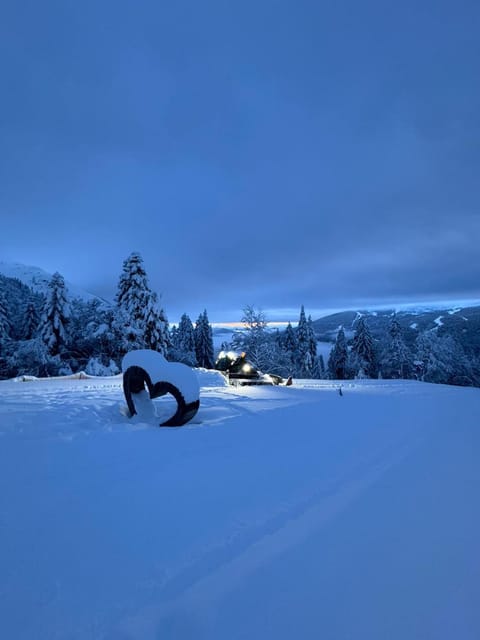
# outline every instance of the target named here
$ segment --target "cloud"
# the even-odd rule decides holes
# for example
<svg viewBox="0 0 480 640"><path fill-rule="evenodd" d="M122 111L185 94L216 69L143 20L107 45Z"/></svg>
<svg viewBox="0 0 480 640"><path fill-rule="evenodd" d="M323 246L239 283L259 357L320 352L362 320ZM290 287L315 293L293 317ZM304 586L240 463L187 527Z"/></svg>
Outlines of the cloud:
<svg viewBox="0 0 480 640"><path fill-rule="evenodd" d="M351 306L352 301L479 294L478 172L480 168L480 97L476 66L480 49L475 26L479 8L474 3L453 12L446 4L383 6L379 2L327 4L305 0L296 4L246 2L236 6L216 2L199 5L145 5L84 3L80 6L43 3L41 11L32 7L28 18L12 5L0 28L4 53L0 66L5 73L5 95L0 108L1 175L0 214L7 230L0 240L4 257L64 271L68 279L112 298L124 258L133 250L141 251L153 286L173 313L208 308L235 310L249 303L275 308Z"/></svg>

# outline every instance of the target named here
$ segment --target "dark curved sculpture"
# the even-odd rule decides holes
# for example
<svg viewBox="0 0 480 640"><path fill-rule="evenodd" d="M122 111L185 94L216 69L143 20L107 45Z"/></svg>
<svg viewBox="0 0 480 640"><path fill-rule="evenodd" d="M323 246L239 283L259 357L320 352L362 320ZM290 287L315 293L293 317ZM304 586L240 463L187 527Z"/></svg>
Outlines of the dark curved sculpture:
<svg viewBox="0 0 480 640"><path fill-rule="evenodd" d="M125 397L130 414L132 416L137 414L134 401L134 396L147 388L151 400L162 396L169 393L174 397L177 403L177 409L174 415L159 426L175 427L184 425L194 417L198 410L200 405L199 398L187 402L179 386L168 380L162 379L153 383L149 373L146 369L138 365L132 365L126 367L123 374L123 387ZM151 360L151 353L162 359L155 362L157 366L157 375L160 370L162 377L168 378L168 368L173 365L177 368L171 370L178 372L179 367L185 367L185 371L189 369L186 365L182 365L178 363L168 363L161 355L150 351L148 355ZM196 374L190 369L191 376ZM131 361L133 352L131 352L129 359ZM160 369L158 366L160 362Z"/></svg>

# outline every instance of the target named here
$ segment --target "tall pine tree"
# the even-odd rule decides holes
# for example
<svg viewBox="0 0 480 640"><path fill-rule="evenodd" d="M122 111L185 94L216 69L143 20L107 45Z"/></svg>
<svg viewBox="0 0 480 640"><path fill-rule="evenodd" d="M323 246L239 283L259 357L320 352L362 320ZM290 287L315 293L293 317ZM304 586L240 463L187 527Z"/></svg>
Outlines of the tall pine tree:
<svg viewBox="0 0 480 640"><path fill-rule="evenodd" d="M347 372L348 350L347 343L343 327L340 327L336 337L335 343L330 353L327 365L329 378L332 379L343 380L347 378Z"/></svg>
<svg viewBox="0 0 480 640"><path fill-rule="evenodd" d="M195 340L193 323L188 315L184 313L181 318L179 325L178 344L179 347L183 352L188 353L195 352Z"/></svg>
<svg viewBox="0 0 480 640"><path fill-rule="evenodd" d="M35 336L38 329L39 321L39 317L34 303L32 301L26 305L24 320L22 328L22 339L29 340Z"/></svg>
<svg viewBox="0 0 480 640"><path fill-rule="evenodd" d="M166 355L169 342L168 331L168 322L163 309L159 308L157 302L157 295L149 291L146 301L144 313L144 336L145 346L150 349L157 351L163 355Z"/></svg>
<svg viewBox="0 0 480 640"><path fill-rule="evenodd" d="M4 292L0 292L0 341L8 340L11 336L12 327L8 312L6 299L3 293Z"/></svg>
<svg viewBox="0 0 480 640"><path fill-rule="evenodd" d="M51 355L57 355L65 348L68 341L68 327L70 316L70 306L68 302L67 293L63 277L56 271L53 275L48 285L48 289L40 321L39 330L39 334Z"/></svg>
<svg viewBox="0 0 480 640"><path fill-rule="evenodd" d="M143 325L145 320L145 310L150 295L150 291L146 272L143 264L143 260L139 253L134 252L124 260L123 265L122 273L119 280L117 292L115 300L118 308L125 312L132 322Z"/></svg>
<svg viewBox="0 0 480 640"><path fill-rule="evenodd" d="M390 323L386 343L382 352L381 361L381 370L383 378L405 379L411 377L411 356L403 338L402 329L395 314L393 314Z"/></svg>
<svg viewBox="0 0 480 640"><path fill-rule="evenodd" d="M196 324L194 332L195 342L195 349L197 362L199 367L210 369L214 367L214 358L213 335L211 326L209 322L206 309L199 317Z"/></svg>
<svg viewBox="0 0 480 640"><path fill-rule="evenodd" d="M310 350L310 339L304 307L303 304L301 307L299 320L296 331L297 341L296 359L297 369L297 376L302 377L307 377L309 373L308 369L310 364L312 363L312 358L306 357Z"/></svg>
<svg viewBox="0 0 480 640"><path fill-rule="evenodd" d="M286 328L285 333L283 339L283 346L286 351L291 353L292 355L296 353L297 349L297 339L293 328L290 322L289 322Z"/></svg>
<svg viewBox="0 0 480 640"><path fill-rule="evenodd" d="M315 361L317 354L317 340L312 319L310 314L307 321L308 350L313 361Z"/></svg>
<svg viewBox="0 0 480 640"><path fill-rule="evenodd" d="M171 355L174 360L185 363L190 366L197 366L197 361L195 339L195 331L192 323L188 315L184 313L181 317L181 319L177 329L176 327L174 332L172 329L172 348Z"/></svg>
<svg viewBox="0 0 480 640"><path fill-rule="evenodd" d="M376 378L378 374L377 358L374 343L368 325L364 316L361 316L357 323L355 334L352 342L351 357L352 368L356 377L361 377Z"/></svg>
<svg viewBox="0 0 480 640"><path fill-rule="evenodd" d="M139 253L134 252L124 261L122 273L120 277L116 297L116 308L114 326L115 332L120 336L119 351L123 353L132 349L149 348L157 351L165 355L169 342L168 322L164 310L158 307L156 295L150 290L147 275L143 264L143 260Z"/></svg>

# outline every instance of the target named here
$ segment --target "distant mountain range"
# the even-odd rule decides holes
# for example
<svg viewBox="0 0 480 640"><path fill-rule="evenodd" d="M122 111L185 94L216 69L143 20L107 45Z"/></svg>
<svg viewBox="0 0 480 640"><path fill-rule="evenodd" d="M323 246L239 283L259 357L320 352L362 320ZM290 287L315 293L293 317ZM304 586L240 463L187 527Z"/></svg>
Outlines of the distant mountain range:
<svg viewBox="0 0 480 640"><path fill-rule="evenodd" d="M468 352L480 353L480 305L474 306L448 306L434 305L430 307L424 306L396 311L396 317L403 329L405 341L412 346L418 334L424 331L431 331L454 336ZM347 339L351 339L354 335L356 322L361 316L365 316L369 327L374 338L379 339L383 338L388 328L394 309L372 310L349 310L328 315L314 321L313 325L318 341L325 344L324 352L328 354L330 347L326 345L334 343L339 327L343 326ZM218 349L223 341L230 342L235 331L240 331L240 327L232 328L225 326L213 326L214 345Z"/></svg>
<svg viewBox="0 0 480 640"><path fill-rule="evenodd" d="M480 352L480 305L471 307L425 308L402 310L396 312L397 319L404 330L405 340L412 344L419 332L432 331L453 335L467 348ZM354 332L356 320L362 315L366 317L368 325L374 337L378 338L387 331L394 309L372 311L364 310L340 312L315 320L313 324L317 336L320 341L334 341L339 328L343 325L347 338L351 338Z"/></svg>
<svg viewBox="0 0 480 640"><path fill-rule="evenodd" d="M434 331L453 335L468 349L480 353L480 305L474 306L443 307L436 305L397 310L397 318L404 331L406 342L412 344L419 333L423 331ZM356 321L361 315L366 316L372 333L375 338L380 338L388 328L393 309L375 310L350 310L336 313L314 320L313 324L318 340L325 343L333 342L340 326L344 327L347 338L352 338ZM52 275L39 267L0 261L0 273L6 277L17 279L37 293L45 293ZM238 327L217 326L213 329L215 345L218 348L223 341L229 342ZM71 283L66 281L69 296L87 301L95 299L105 301L91 293Z"/></svg>
<svg viewBox="0 0 480 640"><path fill-rule="evenodd" d="M45 294L47 290L49 281L53 275L38 267L25 265L20 263L13 263L0 261L0 273L6 277L19 279L24 284L32 288L34 292ZM85 301L94 300L94 299L103 300L97 296L67 281L65 282L70 298L79 298Z"/></svg>

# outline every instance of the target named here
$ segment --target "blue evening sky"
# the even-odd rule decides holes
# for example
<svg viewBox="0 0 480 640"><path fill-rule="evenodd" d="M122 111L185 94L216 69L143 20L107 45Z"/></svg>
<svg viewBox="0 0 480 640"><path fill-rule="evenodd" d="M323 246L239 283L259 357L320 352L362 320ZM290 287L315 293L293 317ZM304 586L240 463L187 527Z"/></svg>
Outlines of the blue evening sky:
<svg viewBox="0 0 480 640"><path fill-rule="evenodd" d="M194 317L206 306L212 319L238 319L240 308L251 303L269 310L298 308L303 302L308 310L366 304L480 297L480 4L479 0L251 1L31 1L17 0L0 3L0 65L2 84L0 107L0 259L38 265L104 297L113 298L123 259L133 250L141 252L152 284L173 321L184 310Z"/></svg>

